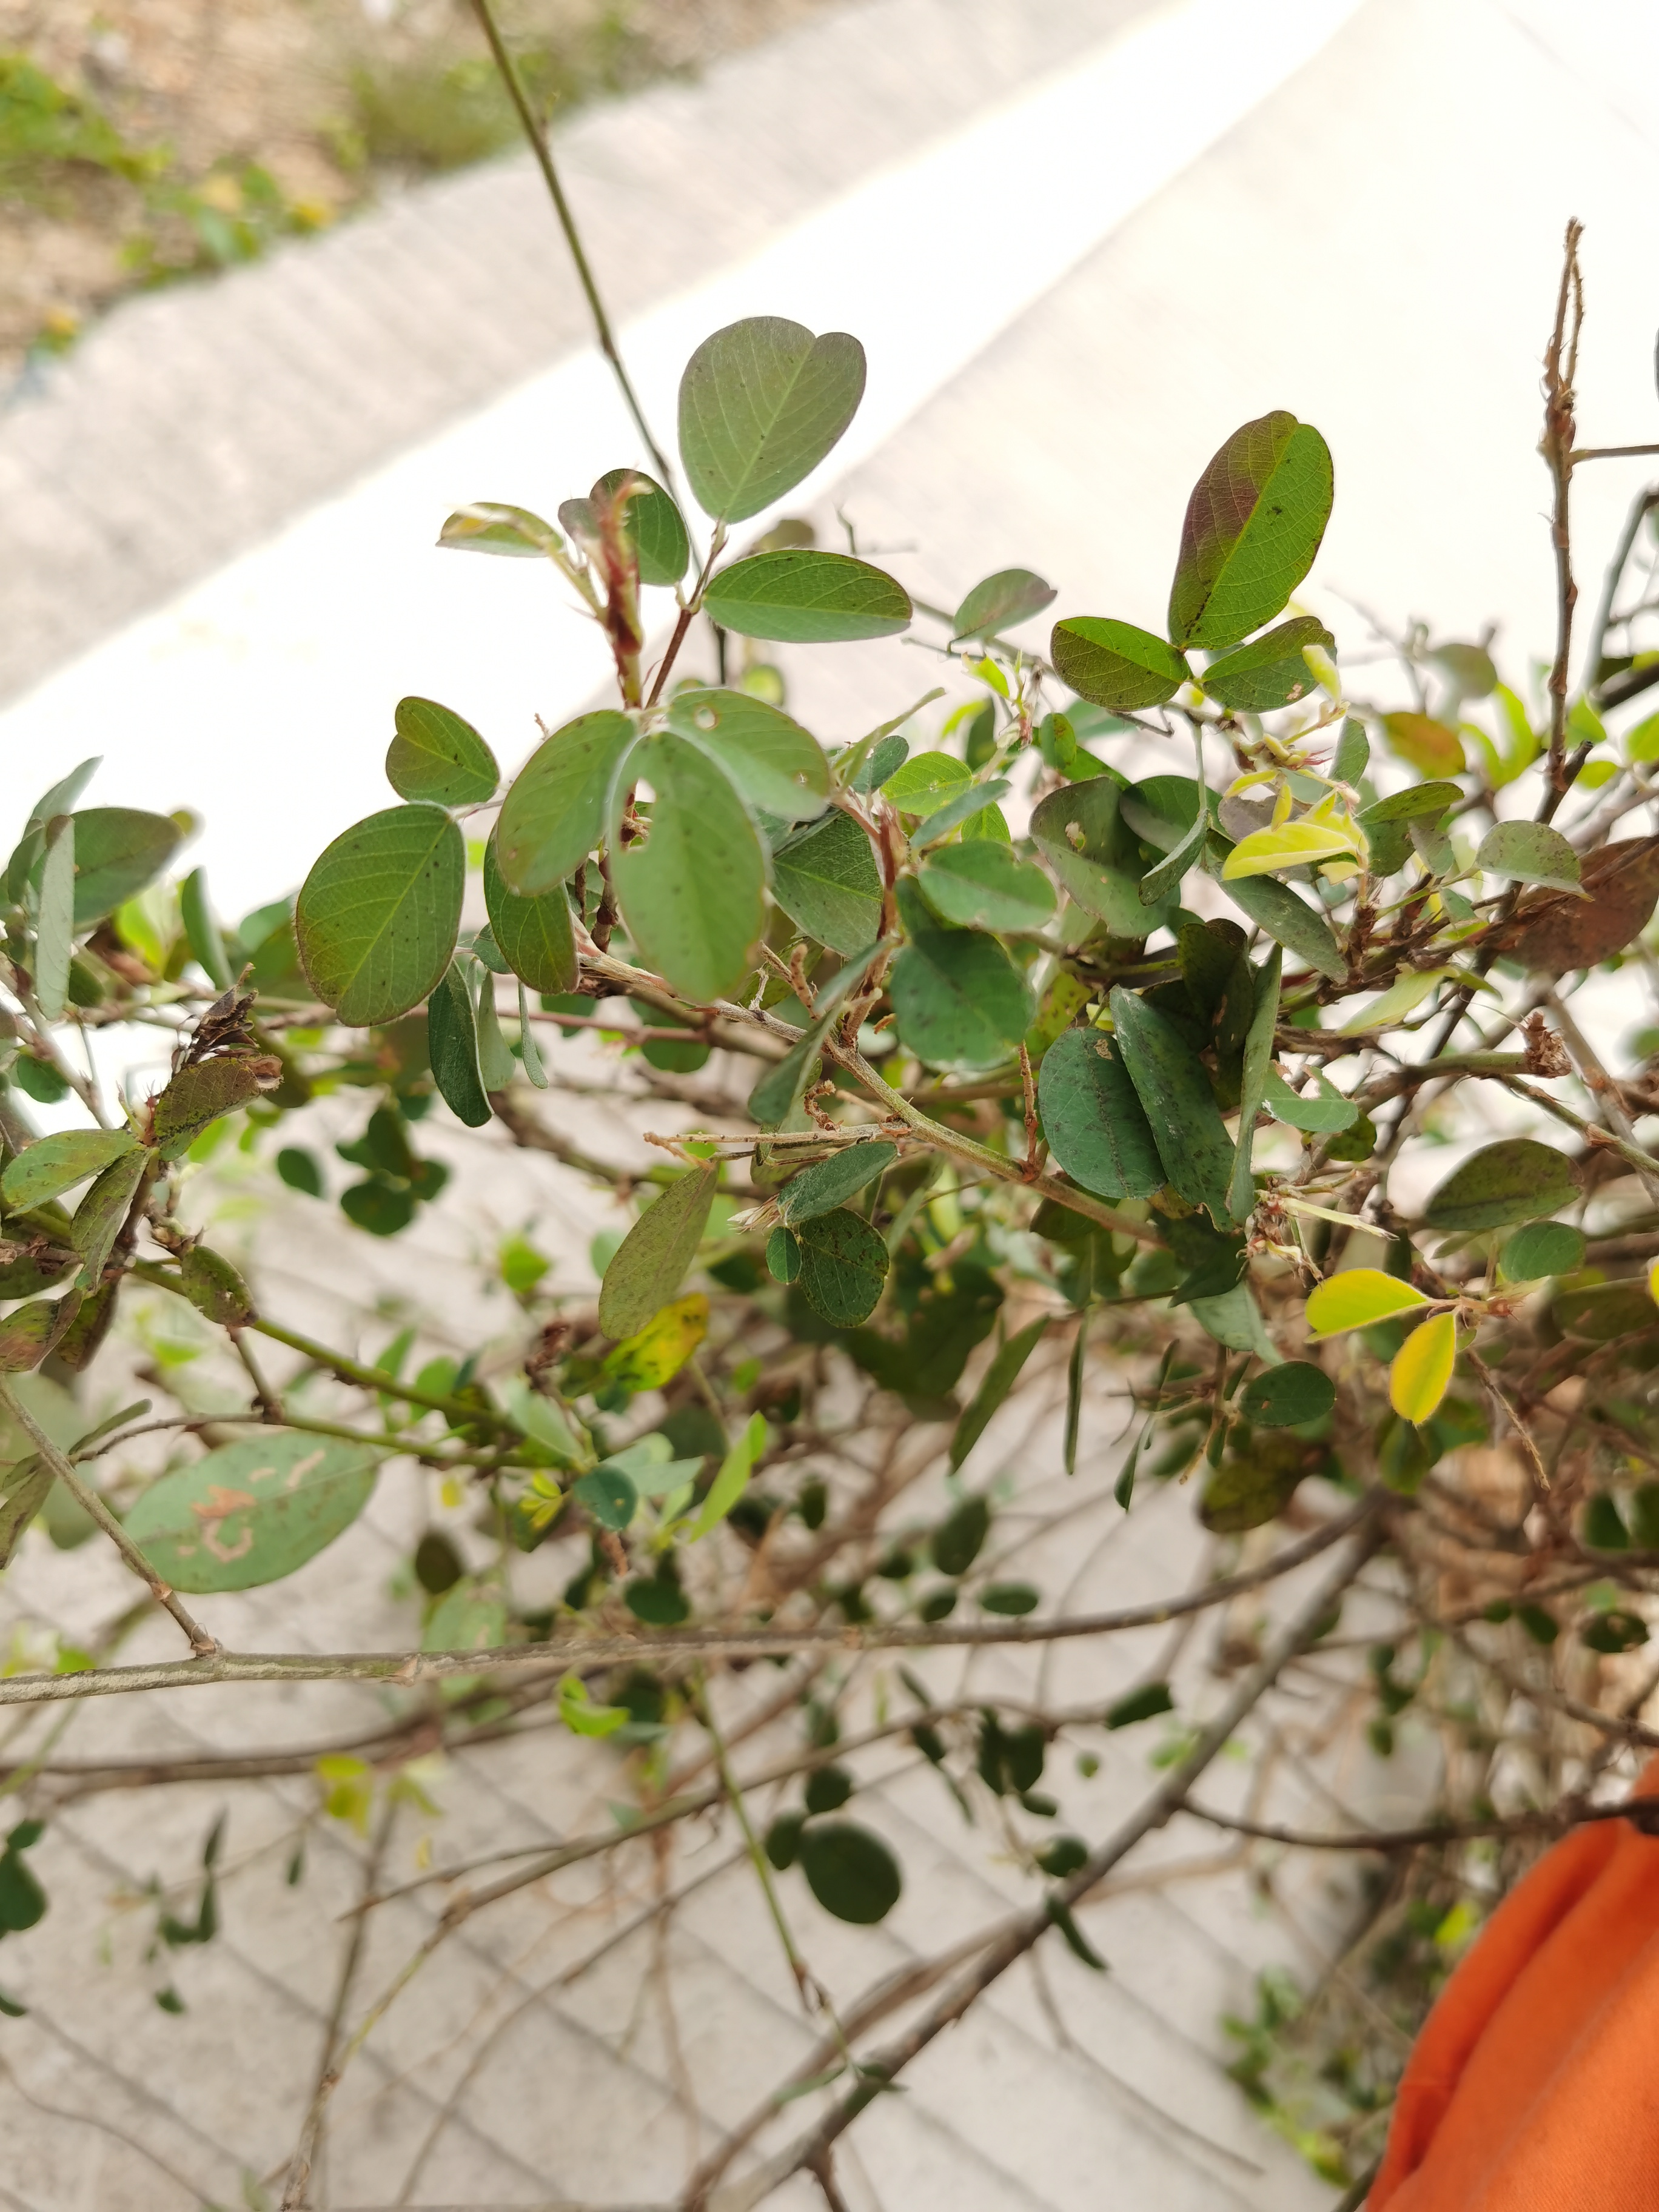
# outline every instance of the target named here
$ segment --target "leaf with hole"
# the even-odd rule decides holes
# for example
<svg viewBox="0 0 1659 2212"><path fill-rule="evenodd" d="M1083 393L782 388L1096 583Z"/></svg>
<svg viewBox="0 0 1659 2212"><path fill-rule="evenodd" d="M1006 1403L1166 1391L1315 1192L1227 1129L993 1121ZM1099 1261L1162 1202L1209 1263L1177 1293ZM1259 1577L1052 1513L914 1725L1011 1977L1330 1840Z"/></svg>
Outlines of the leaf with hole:
<svg viewBox="0 0 1659 2212"><path fill-rule="evenodd" d="M747 318L714 332L694 351L682 378L678 404L680 452L693 494L708 515L727 523L748 519L776 501L804 479L836 444L853 418L863 395L866 375L865 351L857 339L842 331L817 336L799 323L775 317Z"/></svg>
<svg viewBox="0 0 1659 2212"><path fill-rule="evenodd" d="M655 794L646 836L614 851L612 870L623 917L642 962L664 976L674 990L700 1003L735 992L753 966L765 926L765 855L755 823L720 766L688 741L663 734L642 741L631 760L632 771L648 781Z"/></svg>
<svg viewBox="0 0 1659 2212"><path fill-rule="evenodd" d="M1199 680L1209 696L1231 711L1262 713L1276 710L1298 701L1316 686L1305 654L1305 648L1312 645L1329 653L1334 650L1334 635L1316 617L1298 616L1212 661L1202 671Z"/></svg>
<svg viewBox="0 0 1659 2212"><path fill-rule="evenodd" d="M953 642L972 637L988 640L1031 618L1051 604L1056 595L1054 589L1033 572L1017 568L994 573L970 590L958 606L953 622Z"/></svg>
<svg viewBox="0 0 1659 2212"><path fill-rule="evenodd" d="M639 1503L637 1488L629 1474L614 1465L605 1464L584 1474L571 1486L571 1496L601 1528L616 1533L627 1529L635 1516Z"/></svg>
<svg viewBox="0 0 1659 2212"><path fill-rule="evenodd" d="M658 1311L672 1298L696 1250L713 1202L717 1173L714 1163L703 1163L678 1177L638 1218L606 1267L601 1284L599 1316L600 1328L611 1338L623 1340L638 1334Z"/></svg>
<svg viewBox="0 0 1659 2212"><path fill-rule="evenodd" d="M1165 910L1142 901L1139 878L1142 864L1136 842L1120 814L1121 787L1108 773L1050 793L1038 804L1030 818L1030 836L1066 892L1080 908L1104 923L1111 935L1132 941L1144 939L1167 918Z"/></svg>
<svg viewBox="0 0 1659 2212"><path fill-rule="evenodd" d="M748 694L723 688L679 691L669 703L668 726L714 759L752 807L790 823L815 818L824 811L830 791L830 764L814 737L787 714Z"/></svg>
<svg viewBox="0 0 1659 2212"><path fill-rule="evenodd" d="M1345 1269L1318 1285L1307 1299L1306 1316L1309 1328L1320 1336L1330 1336L1364 1327L1429 1304L1426 1295L1402 1279L1371 1267Z"/></svg>
<svg viewBox="0 0 1659 2212"><path fill-rule="evenodd" d="M636 738L635 725L625 714L605 709L580 717L555 732L534 753L507 791L493 837L502 876L508 888L521 896L536 896L554 892L609 832L613 794L623 762Z"/></svg>
<svg viewBox="0 0 1659 2212"><path fill-rule="evenodd" d="M1071 617L1053 626L1050 654L1061 680L1081 697L1115 713L1127 713L1155 707L1171 699L1192 672L1182 652L1160 637L1113 618Z"/></svg>
<svg viewBox="0 0 1659 2212"><path fill-rule="evenodd" d="M1291 1361L1268 1370L1248 1382L1238 1401L1240 1412L1254 1426L1268 1429L1297 1426L1322 1419L1335 1405L1336 1386L1320 1367L1310 1362Z"/></svg>
<svg viewBox="0 0 1659 2212"><path fill-rule="evenodd" d="M75 814L75 850L74 925L77 931L106 915L143 889L161 873L185 839L183 830L173 817L125 808L95 808Z"/></svg>
<svg viewBox="0 0 1659 2212"><path fill-rule="evenodd" d="M1279 613L1314 562L1331 511L1334 492L1330 453L1319 432L1282 409L1243 425L1218 448L1196 483L1187 509L1169 610L1170 636L1178 646L1218 649L1241 641Z"/></svg>
<svg viewBox="0 0 1659 2212"><path fill-rule="evenodd" d="M459 828L441 808L407 804L373 815L335 838L313 866L300 894L295 918L298 945L307 975L319 997L350 1027L384 1024L407 1012L427 996L447 967L458 936L465 867L464 842Z"/></svg>
<svg viewBox="0 0 1659 2212"><path fill-rule="evenodd" d="M1117 985L1109 998L1119 1050L1152 1129L1168 1182L1191 1205L1205 1206L1218 1227L1230 1222L1229 1194L1235 1162L1235 1146L1228 1137L1205 1069L1196 1053L1168 1018L1144 999Z"/></svg>
<svg viewBox="0 0 1659 2212"><path fill-rule="evenodd" d="M1580 890L1582 872L1579 855L1561 833L1539 823L1508 820L1497 824L1484 838L1475 855L1475 865L1485 872L1535 885L1569 892Z"/></svg>
<svg viewBox="0 0 1659 2212"><path fill-rule="evenodd" d="M835 811L782 842L774 850L772 892L775 902L807 936L844 957L861 952L879 937L882 915L882 886L867 834L855 820Z"/></svg>
<svg viewBox="0 0 1659 2212"><path fill-rule="evenodd" d="M820 1906L839 1919L856 1925L872 1925L882 1920L898 1900L903 1883L898 1863L886 1844L872 1832L851 1821L830 1820L808 1824L799 1837L799 1858L809 1887Z"/></svg>
<svg viewBox="0 0 1659 2212"><path fill-rule="evenodd" d="M815 1312L837 1328L853 1328L867 1319L880 1300L890 1261L884 1241L860 1215L842 1207L805 1220L793 1231L799 1248L799 1281L801 1292Z"/></svg>
<svg viewBox="0 0 1659 2212"><path fill-rule="evenodd" d="M485 848L483 877L485 905L495 944L511 972L532 989L548 994L571 993L580 977L570 907L562 882L538 896L527 897L511 890L501 869L497 848L497 833L494 832Z"/></svg>
<svg viewBox="0 0 1659 2212"><path fill-rule="evenodd" d="M161 1578L190 1595L246 1589L283 1579L321 1552L356 1520L374 1489L376 1455L357 1446L296 1432L274 1431L216 1448L189 1465L166 1473L142 1493L125 1518L127 1530Z"/></svg>
<svg viewBox="0 0 1659 2212"><path fill-rule="evenodd" d="M8 1162L0 1180L0 1196L9 1212L27 1209L58 1196L98 1173L118 1158L137 1149L137 1140L125 1130L85 1129L64 1132L40 1138Z"/></svg>
<svg viewBox="0 0 1659 2212"><path fill-rule="evenodd" d="M632 488L624 512L623 530L635 550L641 583L666 588L680 582L690 561L690 545L684 521L672 497L653 479L637 469L619 469L609 471L594 483L590 497L594 505L615 498L630 482Z"/></svg>
<svg viewBox="0 0 1659 2212"><path fill-rule="evenodd" d="M895 635L909 626L913 610L908 595L896 580L884 571L848 555L788 550L748 556L716 573L704 593L703 610L719 626L744 636L783 642L813 643L864 641Z"/></svg>
<svg viewBox="0 0 1659 2212"><path fill-rule="evenodd" d="M791 1228L837 1207L881 1175L897 1158L897 1146L883 1139L849 1145L831 1156L800 1170L784 1187L778 1200L780 1217Z"/></svg>
<svg viewBox="0 0 1659 2212"><path fill-rule="evenodd" d="M490 749L471 724L448 708L425 698L409 696L399 701L394 713L395 732L384 763L388 781L401 798L412 802L429 802L447 807L483 804L495 796L500 772Z"/></svg>
<svg viewBox="0 0 1659 2212"><path fill-rule="evenodd" d="M930 854L917 881L930 908L945 922L958 927L1012 934L1041 932L1053 921L1056 909L1055 893L1046 874L1034 863L1018 859L1006 844L981 840L942 847Z"/></svg>
<svg viewBox="0 0 1659 2212"><path fill-rule="evenodd" d="M900 884L900 908L910 940L895 961L889 988L899 1036L927 1066L977 1071L1000 1065L1015 1054L1034 1014L1034 1001L1026 981L995 940L973 932L942 929L933 922L912 880Z"/></svg>
<svg viewBox="0 0 1659 2212"><path fill-rule="evenodd" d="M1106 1032L1085 1028L1067 1029L1042 1057L1039 1079L1039 1110L1052 1158L1081 1187L1103 1198L1149 1197L1169 1180L1146 1113L1116 1043Z"/></svg>
<svg viewBox="0 0 1659 2212"><path fill-rule="evenodd" d="M1481 1147L1433 1191L1423 1216L1428 1226L1448 1232L1471 1234L1544 1218L1574 1203L1580 1193L1580 1175L1576 1165L1563 1151L1531 1139L1508 1139Z"/></svg>

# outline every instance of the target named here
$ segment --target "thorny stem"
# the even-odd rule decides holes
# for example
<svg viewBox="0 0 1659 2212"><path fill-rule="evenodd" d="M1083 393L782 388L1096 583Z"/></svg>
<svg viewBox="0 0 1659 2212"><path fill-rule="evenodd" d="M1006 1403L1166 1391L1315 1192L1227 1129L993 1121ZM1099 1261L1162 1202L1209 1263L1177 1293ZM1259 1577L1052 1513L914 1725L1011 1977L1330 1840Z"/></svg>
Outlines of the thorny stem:
<svg viewBox="0 0 1659 2212"><path fill-rule="evenodd" d="M83 1482L70 1459L46 1434L17 1396L8 1377L0 1374L0 1402L33 1441L40 1455L80 1506L112 1540L131 1571L147 1584L157 1603L171 1614L188 1638L196 1660L182 1664L212 1663L222 1656L221 1645L200 1626L156 1571L95 1489Z"/></svg>

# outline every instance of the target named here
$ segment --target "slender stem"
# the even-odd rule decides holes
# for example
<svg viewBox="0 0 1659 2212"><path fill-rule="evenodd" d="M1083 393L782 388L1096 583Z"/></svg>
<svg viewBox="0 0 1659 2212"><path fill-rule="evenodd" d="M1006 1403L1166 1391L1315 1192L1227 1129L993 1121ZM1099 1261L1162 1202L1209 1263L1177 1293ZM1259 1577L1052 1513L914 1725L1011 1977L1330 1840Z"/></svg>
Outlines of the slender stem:
<svg viewBox="0 0 1659 2212"><path fill-rule="evenodd" d="M498 27L489 0L471 0L526 137L544 180L585 296L600 349L612 372L629 413L663 484L672 493L675 490L672 467L653 436L627 371L548 144L546 132L532 109L519 72Z"/></svg>
<svg viewBox="0 0 1659 2212"><path fill-rule="evenodd" d="M1638 444L1598 448L1579 448L1572 451L1568 458L1573 464L1601 459L1652 456L1659 453L1659 444Z"/></svg>
<svg viewBox="0 0 1659 2212"><path fill-rule="evenodd" d="M1002 1618L981 1622L900 1622L877 1627L825 1625L797 1630L771 1628L586 1633L486 1651L305 1654L236 1653L216 1648L199 1659L94 1669L70 1674L21 1674L0 1678L0 1705L58 1702L88 1697L234 1681L348 1680L385 1682L404 1687L453 1675L501 1674L552 1666L587 1670L625 1663L657 1664L669 1659L764 1658L809 1652L846 1654L891 1650L1042 1644L1165 1624L1189 1613L1202 1612L1276 1578L1336 1544L1374 1510L1369 1497L1256 1568L1212 1582L1200 1590L1115 1611L1041 1620Z"/></svg>
<svg viewBox="0 0 1659 2212"><path fill-rule="evenodd" d="M172 1615L189 1640L196 1662L214 1660L222 1655L218 1643L200 1626L156 1571L95 1489L82 1481L70 1459L46 1433L17 1396L9 1379L0 1374L0 1402L33 1441L40 1455L76 1502L114 1543L131 1570L148 1585L156 1601Z"/></svg>
<svg viewBox="0 0 1659 2212"><path fill-rule="evenodd" d="M1583 227L1575 220L1568 223L1555 319L1545 358L1546 411L1540 449L1552 476L1553 492L1551 532L1557 577L1557 647L1547 684L1551 707L1546 806L1553 813L1569 786L1565 754L1567 690L1572 622L1577 592L1571 569L1569 505L1576 422L1574 383L1577 339L1583 316L1583 292L1577 253Z"/></svg>
<svg viewBox="0 0 1659 2212"><path fill-rule="evenodd" d="M1621 534L1604 577L1602 590L1587 641L1585 690L1593 690L1602 655L1607 631L1612 619L1613 603L1643 519L1659 504L1659 489L1650 488L1638 494L1631 504ZM1571 458L1575 460L1587 457L1577 453Z"/></svg>

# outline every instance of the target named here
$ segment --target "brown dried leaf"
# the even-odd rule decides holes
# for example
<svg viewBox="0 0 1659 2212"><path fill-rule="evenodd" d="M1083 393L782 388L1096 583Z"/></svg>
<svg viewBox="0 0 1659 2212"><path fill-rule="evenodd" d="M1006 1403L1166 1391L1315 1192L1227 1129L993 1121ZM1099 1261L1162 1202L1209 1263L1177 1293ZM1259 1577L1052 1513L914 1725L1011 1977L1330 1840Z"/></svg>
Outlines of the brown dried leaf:
<svg viewBox="0 0 1659 2212"><path fill-rule="evenodd" d="M1615 842L1583 857L1582 882L1586 898L1558 894L1527 901L1518 909L1499 939L1499 950L1533 969L1556 975L1595 966L1630 945L1649 921L1659 900L1659 836Z"/></svg>

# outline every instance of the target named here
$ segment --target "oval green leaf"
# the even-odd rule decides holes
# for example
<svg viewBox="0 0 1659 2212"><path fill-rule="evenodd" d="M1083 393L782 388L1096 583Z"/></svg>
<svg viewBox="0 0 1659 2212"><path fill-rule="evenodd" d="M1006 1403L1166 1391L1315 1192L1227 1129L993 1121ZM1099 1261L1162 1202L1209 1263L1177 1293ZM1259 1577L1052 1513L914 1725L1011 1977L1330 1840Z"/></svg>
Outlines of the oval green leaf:
<svg viewBox="0 0 1659 2212"><path fill-rule="evenodd" d="M492 1115L481 1077L476 1018L466 978L458 963L452 963L429 995L428 1012L428 1057L435 1085L453 1113L467 1127L482 1127ZM360 1226L374 1227L372 1220L360 1220ZM347 1207L350 1218L359 1218L358 1211ZM356 1187L360 1190L374 1191L374 1185Z"/></svg>
<svg viewBox="0 0 1659 2212"><path fill-rule="evenodd" d="M1476 854L1476 866L1483 872L1521 882L1566 891L1578 890L1581 884L1581 863L1577 852L1560 832L1535 822L1509 821L1498 823L1485 837Z"/></svg>
<svg viewBox="0 0 1659 2212"><path fill-rule="evenodd" d="M1204 1067L1194 1048L1161 1012L1120 985L1110 993L1109 1003L1119 1049L1149 1122L1170 1184L1191 1205L1206 1206L1218 1226L1229 1222L1229 1194L1235 1163L1235 1148L1226 1132Z"/></svg>
<svg viewBox="0 0 1659 2212"><path fill-rule="evenodd" d="M501 870L495 831L486 846L483 871L483 890L490 930L496 947L510 970L532 989L549 994L572 992L580 972L569 904L562 881L544 894L528 898L512 890Z"/></svg>
<svg viewBox="0 0 1659 2212"><path fill-rule="evenodd" d="M793 1227L833 1210L878 1177L897 1157L897 1146L884 1139L853 1144L826 1158L808 1165L791 1178L779 1196L779 1214L784 1224Z"/></svg>
<svg viewBox="0 0 1659 2212"><path fill-rule="evenodd" d="M443 810L425 805L406 805L373 815L334 839L313 865L301 891L295 914L296 938L306 974L318 994L350 1027L387 1023L420 1003L443 975L457 940L465 878L465 846L459 829Z"/></svg>
<svg viewBox="0 0 1659 2212"><path fill-rule="evenodd" d="M815 335L800 324L776 317L752 317L724 327L696 348L684 374L678 400L680 452L693 494L706 513L717 520L738 521L756 514L799 483L836 444L854 416L865 390L865 351L857 339L843 332Z"/></svg>
<svg viewBox="0 0 1659 2212"><path fill-rule="evenodd" d="M626 507L623 528L635 550L641 583L665 588L679 583L691 557L688 532L676 502L662 487L640 470L621 469L609 471L596 482L589 497L596 503L614 498L631 478L634 489Z"/></svg>
<svg viewBox="0 0 1659 2212"><path fill-rule="evenodd" d="M631 770L649 782L655 794L645 837L613 852L612 871L623 920L642 961L665 978L675 990L702 1004L736 990L753 965L765 925L765 855L755 823L722 768L686 740L665 735L644 740L632 757Z"/></svg>
<svg viewBox="0 0 1659 2212"><path fill-rule="evenodd" d="M562 539L556 530L532 512L508 503L477 501L451 514L441 528L438 545L447 550L467 550L491 555L516 557L544 557L562 549Z"/></svg>
<svg viewBox="0 0 1659 2212"><path fill-rule="evenodd" d="M125 808L95 808L77 812L73 817L75 870L74 924L77 931L133 896L160 874L184 839L184 830L173 817Z"/></svg>
<svg viewBox="0 0 1659 2212"><path fill-rule="evenodd" d="M945 922L960 927L1015 934L1043 930L1054 920L1057 898L1048 878L1035 863L1018 859L1008 846L984 840L942 847L931 854L918 879L929 907Z"/></svg>
<svg viewBox="0 0 1659 2212"><path fill-rule="evenodd" d="M696 1250L713 1202L717 1171L714 1163L705 1163L679 1177L640 1216L604 1271L599 1307L599 1327L614 1340L635 1337L673 1297Z"/></svg>
<svg viewBox="0 0 1659 2212"><path fill-rule="evenodd" d="M1194 487L1186 514L1169 611L1170 636L1180 646L1215 649L1235 644L1279 613L1313 563L1331 511L1334 492L1331 455L1321 434L1285 410L1277 410L1240 427L1218 450Z"/></svg>
<svg viewBox="0 0 1659 2212"><path fill-rule="evenodd" d="M554 890L591 853L607 832L617 775L637 733L633 720L617 710L603 710L580 717L554 732L532 755L507 792L500 813L495 837L500 866L508 888L524 896L538 896Z"/></svg>
<svg viewBox="0 0 1659 2212"><path fill-rule="evenodd" d="M289 1577L338 1537L360 1515L375 1486L376 1457L356 1446L294 1432L276 1432L219 1447L186 1468L164 1474L141 1495L125 1520L127 1530L161 1578L182 1592L200 1594L256 1588Z"/></svg>
<svg viewBox="0 0 1659 2212"><path fill-rule="evenodd" d="M777 904L807 936L846 957L864 951L881 933L882 887L868 836L858 823L837 810L780 844L773 854L773 896Z"/></svg>
<svg viewBox="0 0 1659 2212"><path fill-rule="evenodd" d="M1500 1272L1510 1282L1528 1282L1572 1273L1583 1264L1587 1243L1582 1231L1566 1224L1542 1221L1521 1228L1505 1242L1499 1257Z"/></svg>
<svg viewBox="0 0 1659 2212"><path fill-rule="evenodd" d="M25 1209L56 1197L100 1172L124 1154L137 1149L137 1140L126 1131L92 1129L64 1132L39 1139L9 1162L0 1177L0 1195L8 1211Z"/></svg>
<svg viewBox="0 0 1659 2212"><path fill-rule="evenodd" d="M1026 1362L1048 1328L1049 1316L1041 1316L1007 1340L996 1352L970 1404L958 1419L950 1446L950 1463L953 1471L959 1469L993 1417L1007 1398Z"/></svg>
<svg viewBox="0 0 1659 2212"><path fill-rule="evenodd" d="M799 1859L816 1901L836 1917L855 1925L878 1923L891 1910L902 1893L902 1878L899 1864L885 1844L870 1831L851 1821L832 1820L808 1824L799 1838Z"/></svg>
<svg viewBox="0 0 1659 2212"><path fill-rule="evenodd" d="M1284 1124L1306 1133L1334 1133L1352 1127L1358 1118L1358 1109L1321 1076L1316 1094L1309 1097L1293 1090L1275 1070L1268 1071L1263 1089L1262 1103L1273 1118Z"/></svg>
<svg viewBox="0 0 1659 2212"><path fill-rule="evenodd" d="M962 761L942 752L928 750L905 758L879 785L884 796L902 812L928 817L966 790L971 781L970 772Z"/></svg>
<svg viewBox="0 0 1659 2212"><path fill-rule="evenodd" d="M890 992L900 1036L927 1065L941 1068L981 1069L1000 1065L1016 1052L1033 1017L1034 1003L1028 982L994 939L969 931L941 929L933 923L913 881L900 884L900 908L911 940L899 955L891 971Z"/></svg>
<svg viewBox="0 0 1659 2212"><path fill-rule="evenodd" d="M1161 639L1131 624L1107 618L1073 617L1055 624L1051 635L1050 655L1062 680L1080 696L1114 712L1130 712L1165 703L1190 677L1191 670L1182 651Z"/></svg>
<svg viewBox="0 0 1659 2212"><path fill-rule="evenodd" d="M1168 1180L1147 1115L1119 1051L1105 1032L1071 1028L1053 1044L1042 1059L1039 1081L1039 1109L1051 1156L1081 1188L1105 1198L1149 1197Z"/></svg>
<svg viewBox="0 0 1659 2212"><path fill-rule="evenodd" d="M1579 1194L1580 1177L1575 1164L1558 1148L1531 1139L1510 1139L1481 1147L1437 1188L1430 1199L1424 1218L1428 1226L1449 1232L1469 1234L1543 1218L1573 1203Z"/></svg>
<svg viewBox="0 0 1659 2212"><path fill-rule="evenodd" d="M1209 664L1199 678L1206 694L1232 711L1269 712L1297 702L1316 686L1304 654L1306 646L1322 647L1328 653L1334 651L1334 635L1315 617L1299 616Z"/></svg>
<svg viewBox="0 0 1659 2212"><path fill-rule="evenodd" d="M1335 1385L1321 1368L1310 1362L1293 1361L1274 1367L1252 1379L1239 1396L1239 1411L1255 1426L1269 1429L1301 1425L1321 1419L1331 1411L1336 1399Z"/></svg>
<svg viewBox="0 0 1659 2212"><path fill-rule="evenodd" d="M814 738L787 714L747 694L728 689L690 690L678 694L669 704L668 726L713 757L753 807L789 823L817 817L825 809L830 792L830 763Z"/></svg>
<svg viewBox="0 0 1659 2212"><path fill-rule="evenodd" d="M799 1249L799 1283L802 1293L815 1312L835 1327L852 1328L866 1320L880 1299L890 1261L884 1239L857 1214L842 1207L802 1221L793 1232Z"/></svg>
<svg viewBox="0 0 1659 2212"><path fill-rule="evenodd" d="M862 641L895 635L908 627L913 611L909 598L897 580L876 567L848 556L806 550L783 550L750 556L718 572L703 594L703 611L720 626L746 636L783 642L811 643Z"/></svg>
<svg viewBox="0 0 1659 2212"><path fill-rule="evenodd" d="M385 767L388 781L400 797L407 800L453 806L482 804L494 797L500 773L491 750L471 725L448 708L425 698L409 696L398 702L394 715L396 732L386 754Z"/></svg>
<svg viewBox="0 0 1659 2212"><path fill-rule="evenodd" d="M968 593L957 610L953 624L953 642L969 637L989 638L1036 616L1054 601L1056 591L1034 572L1012 568L986 577Z"/></svg>

